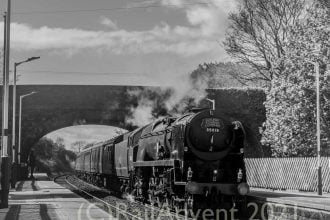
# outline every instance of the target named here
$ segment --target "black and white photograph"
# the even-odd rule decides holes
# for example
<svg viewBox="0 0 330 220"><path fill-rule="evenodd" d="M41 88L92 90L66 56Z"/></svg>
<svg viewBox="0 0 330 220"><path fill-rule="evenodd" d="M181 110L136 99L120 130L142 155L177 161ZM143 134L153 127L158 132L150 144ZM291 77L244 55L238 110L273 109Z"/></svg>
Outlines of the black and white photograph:
<svg viewBox="0 0 330 220"><path fill-rule="evenodd" d="M0 0L0 98L1 102L0 171L0 220L330 220L330 0L22 0Z"/></svg>

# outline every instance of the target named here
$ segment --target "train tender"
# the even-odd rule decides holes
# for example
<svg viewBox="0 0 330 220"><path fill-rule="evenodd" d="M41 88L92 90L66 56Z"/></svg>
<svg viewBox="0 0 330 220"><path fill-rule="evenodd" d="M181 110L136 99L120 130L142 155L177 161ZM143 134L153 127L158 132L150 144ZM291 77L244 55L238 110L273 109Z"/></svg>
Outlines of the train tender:
<svg viewBox="0 0 330 220"><path fill-rule="evenodd" d="M187 208L195 210L201 208L229 208L244 204L245 196L249 191L249 187L246 181L246 175L243 157L244 153L245 133L244 128L239 121L230 121L219 112L213 109L196 109L178 118L169 117L158 120L145 126L119 136L105 142L99 143L85 150L78 155L76 162L76 170L78 177L105 187L122 194L131 194L135 199L160 206L165 203L171 207Z"/></svg>

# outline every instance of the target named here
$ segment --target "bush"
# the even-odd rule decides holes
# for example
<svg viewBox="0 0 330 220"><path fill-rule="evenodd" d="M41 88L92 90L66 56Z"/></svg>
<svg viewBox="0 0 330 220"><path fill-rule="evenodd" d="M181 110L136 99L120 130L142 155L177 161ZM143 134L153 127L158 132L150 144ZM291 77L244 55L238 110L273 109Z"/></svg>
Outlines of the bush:
<svg viewBox="0 0 330 220"><path fill-rule="evenodd" d="M41 138L37 144L33 146L35 152L36 160L36 169L41 172L45 172L48 174L60 174L69 172L73 172L73 168L74 162L76 158L76 154L70 150L66 150L64 146L62 141L53 142L53 140L46 138Z"/></svg>

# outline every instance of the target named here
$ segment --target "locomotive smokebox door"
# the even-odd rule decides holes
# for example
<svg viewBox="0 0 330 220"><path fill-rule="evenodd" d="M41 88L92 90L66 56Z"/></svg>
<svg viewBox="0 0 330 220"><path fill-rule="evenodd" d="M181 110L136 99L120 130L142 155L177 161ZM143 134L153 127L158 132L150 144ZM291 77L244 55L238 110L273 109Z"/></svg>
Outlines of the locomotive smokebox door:
<svg viewBox="0 0 330 220"><path fill-rule="evenodd" d="M229 150L228 146L232 138L231 123L223 118L221 117L220 113L216 111L212 111L212 116L210 111L201 111L191 118L187 126L187 141L189 146L194 153L202 159L208 160L212 160L219 159L227 154L228 150ZM209 154L213 152L215 154Z"/></svg>

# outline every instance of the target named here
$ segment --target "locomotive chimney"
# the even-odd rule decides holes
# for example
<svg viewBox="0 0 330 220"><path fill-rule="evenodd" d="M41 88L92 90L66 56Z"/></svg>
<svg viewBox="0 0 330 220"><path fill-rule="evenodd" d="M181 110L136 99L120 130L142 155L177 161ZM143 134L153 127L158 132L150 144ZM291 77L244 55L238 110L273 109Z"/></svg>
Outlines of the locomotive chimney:
<svg viewBox="0 0 330 220"><path fill-rule="evenodd" d="M209 101L212 103L212 110L215 111L215 99L211 99L207 98L205 99Z"/></svg>

